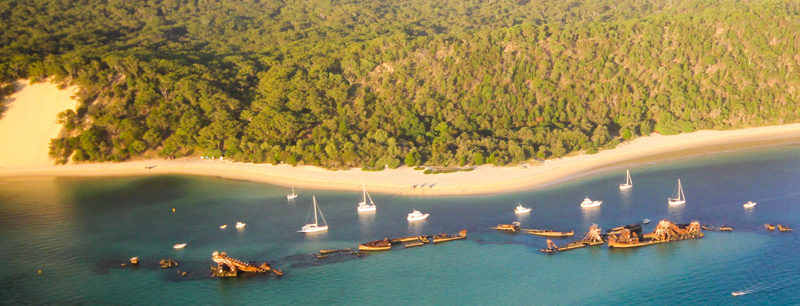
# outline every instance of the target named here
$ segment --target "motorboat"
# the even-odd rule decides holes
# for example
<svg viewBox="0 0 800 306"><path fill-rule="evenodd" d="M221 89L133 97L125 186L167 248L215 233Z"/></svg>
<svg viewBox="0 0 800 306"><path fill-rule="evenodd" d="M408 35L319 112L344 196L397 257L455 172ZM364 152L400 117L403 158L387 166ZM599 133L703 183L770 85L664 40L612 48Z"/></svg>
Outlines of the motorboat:
<svg viewBox="0 0 800 306"><path fill-rule="evenodd" d="M588 197L587 197L581 202L580 206L584 208L596 207L601 205L603 201L599 200L592 200Z"/></svg>
<svg viewBox="0 0 800 306"><path fill-rule="evenodd" d="M235 227L238 229L244 229L246 225L246 223L239 221L235 224Z"/></svg>
<svg viewBox="0 0 800 306"><path fill-rule="evenodd" d="M187 243L181 243L173 245L173 248L176 249L182 249L186 247Z"/></svg>
<svg viewBox="0 0 800 306"><path fill-rule="evenodd" d="M749 201L744 204L743 205L744 208L752 208L756 206L757 204L758 203L751 201Z"/></svg>
<svg viewBox="0 0 800 306"><path fill-rule="evenodd" d="M219 228L222 229L226 229L228 225L226 224L222 224L224 225L220 225Z"/></svg>
<svg viewBox="0 0 800 306"><path fill-rule="evenodd" d="M430 216L428 215L430 214L426 213L424 214L417 210L413 210L411 214L410 212L407 217L407 220L410 221L414 221L423 220Z"/></svg>
<svg viewBox="0 0 800 306"><path fill-rule="evenodd" d="M642 222L642 224L647 224L651 222L651 220L649 219L643 219Z"/></svg>
<svg viewBox="0 0 800 306"><path fill-rule="evenodd" d="M529 213L533 210L531 208L525 207L520 204L518 204L518 205L514 210L515 214L522 214Z"/></svg>

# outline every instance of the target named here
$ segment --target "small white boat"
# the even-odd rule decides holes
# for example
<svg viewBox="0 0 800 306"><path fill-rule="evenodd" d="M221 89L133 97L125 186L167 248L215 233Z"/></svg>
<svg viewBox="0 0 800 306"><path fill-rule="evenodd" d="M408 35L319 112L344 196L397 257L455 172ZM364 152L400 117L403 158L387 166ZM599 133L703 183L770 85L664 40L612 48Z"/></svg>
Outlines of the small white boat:
<svg viewBox="0 0 800 306"><path fill-rule="evenodd" d="M629 170L626 170L626 182L622 184L619 185L619 190L626 190L631 189L633 185Z"/></svg>
<svg viewBox="0 0 800 306"><path fill-rule="evenodd" d="M224 225L220 225L219 228L222 229L226 229L227 228L227 224L222 224Z"/></svg>
<svg viewBox="0 0 800 306"><path fill-rule="evenodd" d="M407 217L407 220L410 221L415 221L427 219L426 218L430 215L427 213L424 214L417 210L413 210L411 214L410 212Z"/></svg>
<svg viewBox="0 0 800 306"><path fill-rule="evenodd" d="M647 224L651 222L651 220L649 219L643 219L642 222L642 224Z"/></svg>
<svg viewBox="0 0 800 306"><path fill-rule="evenodd" d="M294 187L292 187L292 193L286 196L288 200L294 199L298 197L298 196L295 192Z"/></svg>
<svg viewBox="0 0 800 306"><path fill-rule="evenodd" d="M363 197L362 201L358 203L357 210L359 212L371 212L376 211L376 206L367 191L365 185L363 187Z"/></svg>
<svg viewBox="0 0 800 306"><path fill-rule="evenodd" d="M299 232L308 233L320 232L328 230L328 226L321 211L318 207L315 196L313 196L314 221L314 223L310 223L303 226ZM318 213L321 218L324 225L320 225L318 219Z"/></svg>
<svg viewBox="0 0 800 306"><path fill-rule="evenodd" d="M600 200L592 200L588 197L587 197L581 202L580 206L583 208L587 208L600 206L602 203L602 201Z"/></svg>
<svg viewBox="0 0 800 306"><path fill-rule="evenodd" d="M735 291L731 293L733 297L734 296L738 296L747 294L747 292L743 291Z"/></svg>
<svg viewBox="0 0 800 306"><path fill-rule="evenodd" d="M236 223L235 226L238 229L244 229L246 225L246 223L240 221Z"/></svg>
<svg viewBox="0 0 800 306"><path fill-rule="evenodd" d="M533 210L531 208L525 207L521 205L521 202L514 210L515 214L522 214L529 213Z"/></svg>
<svg viewBox="0 0 800 306"><path fill-rule="evenodd" d="M173 248L176 249L182 249L186 247L187 243L181 243L173 245Z"/></svg>
<svg viewBox="0 0 800 306"><path fill-rule="evenodd" d="M758 203L751 201L749 201L744 204L743 205L744 208L752 208L756 206L757 204Z"/></svg>
<svg viewBox="0 0 800 306"><path fill-rule="evenodd" d="M668 199L668 205L672 206L677 205L681 205L686 203L686 199L682 187L680 179L678 179L676 189L675 195L673 197L669 198Z"/></svg>

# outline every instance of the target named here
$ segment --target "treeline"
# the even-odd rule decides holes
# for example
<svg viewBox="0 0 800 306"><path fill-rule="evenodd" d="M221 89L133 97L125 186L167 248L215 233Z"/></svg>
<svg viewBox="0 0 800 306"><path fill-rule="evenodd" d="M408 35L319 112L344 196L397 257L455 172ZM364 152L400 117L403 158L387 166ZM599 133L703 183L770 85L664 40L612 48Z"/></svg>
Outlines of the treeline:
<svg viewBox="0 0 800 306"><path fill-rule="evenodd" d="M800 69L800 2L784 0L658 1L626 0L568 1L464 1L460 0L334 1L259 1L155 0L140 2L118 0L48 1L8 1L0 4L0 79L7 81L25 77L36 80L55 75L56 81L81 85L81 107L59 116L69 134L51 142L51 154L61 161L118 161L141 156L179 157L189 155L223 156L240 161L321 165L327 167L362 166L504 164L536 158L559 157L574 151L592 152L653 131L668 134L702 129L753 126L799 120Z"/></svg>

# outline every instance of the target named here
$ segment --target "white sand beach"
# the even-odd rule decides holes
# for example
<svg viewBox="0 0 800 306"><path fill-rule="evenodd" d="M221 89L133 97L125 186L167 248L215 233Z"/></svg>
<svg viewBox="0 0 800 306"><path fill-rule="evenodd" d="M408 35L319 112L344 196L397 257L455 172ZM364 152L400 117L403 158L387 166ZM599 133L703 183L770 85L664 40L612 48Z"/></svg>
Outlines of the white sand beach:
<svg viewBox="0 0 800 306"><path fill-rule="evenodd" d="M564 180L611 169L627 167L656 160L672 159L683 156L755 147L772 144L800 142L800 123L720 131L707 130L669 136L657 135L642 137L622 144L611 150L604 150L594 154L581 154L543 162L503 167L479 166L475 170L443 174L427 174L409 167L372 172L355 169L333 171L311 166L300 166L241 163L190 157L173 160L143 160L118 163L98 163L55 165L47 156L47 144L58 132L27 137L10 137L22 130L14 127L19 124L32 123L44 125L51 133L56 114L71 106L70 89L54 94L54 84L36 84L41 86L28 86L13 96L14 102L23 105L33 99L41 99L47 93L51 99L62 99L48 104L47 112L29 109L6 112L0 122L0 130L3 147L26 146L28 151L16 150L4 153L0 170L0 178L40 176L114 176L180 174L210 176L257 181L290 187L360 191L361 184L366 184L371 192L411 195L452 195L487 194L536 188ZM624 180L624 172L620 172L620 180ZM34 156L30 152L45 152ZM28 91L42 91L42 93L28 93ZM60 109L51 105L62 105ZM45 127L30 127L36 129Z"/></svg>
<svg viewBox="0 0 800 306"><path fill-rule="evenodd" d="M60 90L55 84L46 82L33 84L29 84L25 79L15 84L19 90L7 99L4 103L8 109L0 115L0 143L3 147L0 151L0 168L12 167L45 166L53 164L48 155L50 139L57 137L63 127L56 122L58 113L77 107L77 102L71 98L75 94L76 87L70 87Z"/></svg>

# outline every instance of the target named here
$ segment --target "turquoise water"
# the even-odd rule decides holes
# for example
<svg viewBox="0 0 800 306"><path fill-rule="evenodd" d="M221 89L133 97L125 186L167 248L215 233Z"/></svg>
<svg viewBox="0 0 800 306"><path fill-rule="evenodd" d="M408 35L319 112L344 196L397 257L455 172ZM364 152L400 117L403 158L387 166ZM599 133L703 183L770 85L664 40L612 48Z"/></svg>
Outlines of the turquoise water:
<svg viewBox="0 0 800 306"><path fill-rule="evenodd" d="M287 188L257 183L212 178L179 176L107 178L49 178L0 180L0 258L4 268L0 278L0 304L65 304L187 304L191 303L274 304L457 304L798 304L800 257L798 233L768 233L761 228L763 223L786 223L800 229L800 146L796 145L684 159L631 167L635 189L621 193L616 186L624 180L624 169L562 183L545 189L488 196L418 197L372 194L379 210L372 216L358 215L355 210L360 191L339 192L298 189L299 199L286 201ZM654 221L644 228L649 232L664 217L682 224L696 219L705 224L734 226L733 233L708 232L705 238L630 250L610 250L603 246L576 250L548 256L537 251L546 245L543 237L495 232L487 227L518 220L526 227L576 231L576 239L594 222L604 229L639 221L645 217ZM469 229L467 240L373 254L361 258L341 255L319 260L309 255L323 249L357 247L357 243L381 238L456 231ZM215 249L247 261L269 261L287 273L283 278L255 277L222 280L209 278L210 255ZM331 228L327 233L309 236L295 232L310 218L311 195L315 194ZM669 208L664 200L673 192L677 178L681 177L688 202L685 207ZM182 263L177 270L189 271L188 278L156 267L157 260L170 257ZM404 218L414 208L431 214L430 219L411 225ZM585 195L605 201L599 209L582 210L578 205ZM529 216L516 217L512 211L519 200L534 209ZM119 263L138 255L143 262L140 268L121 267ZM749 199L759 203L753 211L745 211L741 205ZM245 231L237 232L232 225L239 220L248 223ZM747 296L731 297L731 291L748 290ZM188 242L184 250L172 250L172 244Z"/></svg>

